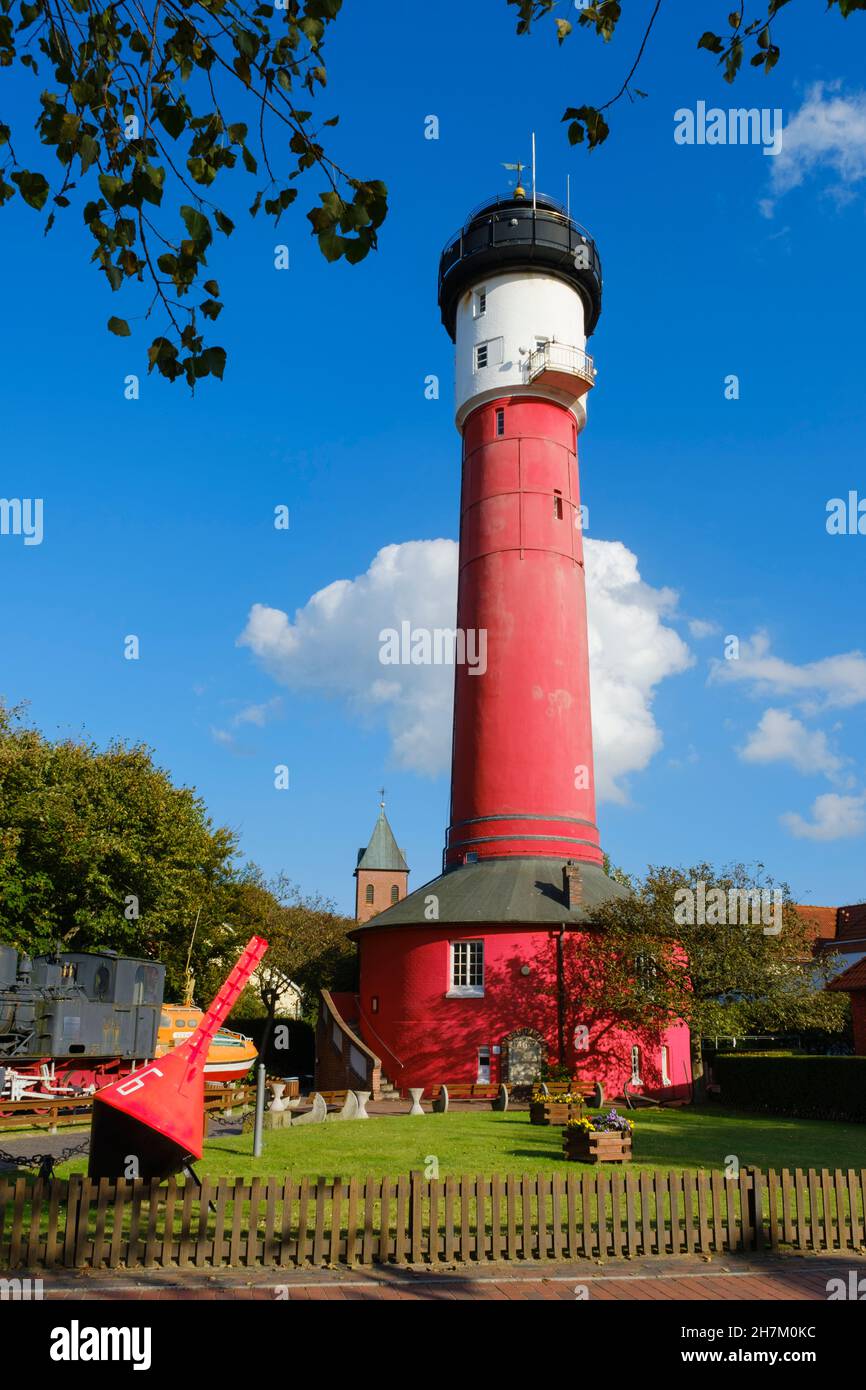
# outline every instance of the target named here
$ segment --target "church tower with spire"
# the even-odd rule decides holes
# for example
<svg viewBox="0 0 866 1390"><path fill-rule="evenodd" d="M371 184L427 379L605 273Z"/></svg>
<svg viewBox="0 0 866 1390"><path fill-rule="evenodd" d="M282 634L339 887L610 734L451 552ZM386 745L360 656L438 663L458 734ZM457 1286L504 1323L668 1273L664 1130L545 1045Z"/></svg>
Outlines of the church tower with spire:
<svg viewBox="0 0 866 1390"><path fill-rule="evenodd" d="M354 873L356 880L356 920L363 924L379 913L403 900L407 896L409 869L402 850L398 846L385 812L384 790L380 792L379 814L368 845L359 849L356 869Z"/></svg>

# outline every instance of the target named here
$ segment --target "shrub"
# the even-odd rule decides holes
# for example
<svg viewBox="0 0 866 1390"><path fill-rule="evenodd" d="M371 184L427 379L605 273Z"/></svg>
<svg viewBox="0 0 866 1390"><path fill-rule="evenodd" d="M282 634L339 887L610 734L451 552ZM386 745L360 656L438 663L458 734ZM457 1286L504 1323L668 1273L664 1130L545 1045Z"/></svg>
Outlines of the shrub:
<svg viewBox="0 0 866 1390"><path fill-rule="evenodd" d="M713 1064L715 1077L719 1081L722 1103L738 1108L809 1118L866 1121L866 1057L788 1055L717 1054Z"/></svg>

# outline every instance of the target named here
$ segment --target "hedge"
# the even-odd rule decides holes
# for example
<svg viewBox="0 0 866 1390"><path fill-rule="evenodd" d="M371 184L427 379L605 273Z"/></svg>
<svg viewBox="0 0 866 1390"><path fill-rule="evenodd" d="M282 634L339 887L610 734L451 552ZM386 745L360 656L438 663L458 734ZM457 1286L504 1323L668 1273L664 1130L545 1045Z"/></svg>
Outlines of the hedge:
<svg viewBox="0 0 866 1390"><path fill-rule="evenodd" d="M866 1122L866 1056L784 1056L718 1053L713 1062L713 1071L720 1088L722 1102L731 1107L804 1117Z"/></svg>

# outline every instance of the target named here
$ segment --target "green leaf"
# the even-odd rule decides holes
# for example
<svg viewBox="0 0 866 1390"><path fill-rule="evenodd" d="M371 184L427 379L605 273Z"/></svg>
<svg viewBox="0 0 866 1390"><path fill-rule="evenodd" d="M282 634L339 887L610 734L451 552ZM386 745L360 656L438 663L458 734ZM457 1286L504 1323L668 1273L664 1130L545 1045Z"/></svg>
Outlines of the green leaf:
<svg viewBox="0 0 866 1390"><path fill-rule="evenodd" d="M568 136L570 144L583 143L585 138L590 150L604 142L609 134L609 127L602 113L597 109L588 105L577 108L568 108L561 119L570 121Z"/></svg>
<svg viewBox="0 0 866 1390"><path fill-rule="evenodd" d="M177 139L184 130L186 123L186 115L181 105L164 104L157 110L157 117L164 128L172 138Z"/></svg>
<svg viewBox="0 0 866 1390"><path fill-rule="evenodd" d="M108 319L107 326L109 331L118 336L127 337L131 335L131 331L128 324L125 320L113 316Z"/></svg>
<svg viewBox="0 0 866 1390"><path fill-rule="evenodd" d="M235 225L221 210L215 208L214 217L218 229L227 236L231 235L234 229Z"/></svg>
<svg viewBox="0 0 866 1390"><path fill-rule="evenodd" d="M710 52L718 54L724 52L724 44L720 36L715 34L710 31L706 31L701 37L698 42L697 47L709 50Z"/></svg>
<svg viewBox="0 0 866 1390"><path fill-rule="evenodd" d="M201 354L199 360L203 365L202 375L211 374L222 380L226 361L226 353L223 348L214 346L207 349Z"/></svg>
<svg viewBox="0 0 866 1390"><path fill-rule="evenodd" d="M99 156L100 148L96 140L91 135L84 133L79 144L78 152L81 164L81 170L82 174L86 173Z"/></svg>
<svg viewBox="0 0 866 1390"><path fill-rule="evenodd" d="M180 209L180 213L192 241L199 247L206 247L212 241L212 231L207 217L199 210L184 204Z"/></svg>
<svg viewBox="0 0 866 1390"><path fill-rule="evenodd" d="M125 186L124 179L101 172L98 179L99 186L110 207L115 210L123 203Z"/></svg>
<svg viewBox="0 0 866 1390"><path fill-rule="evenodd" d="M41 210L44 206L49 192L49 185L43 175L25 170L11 173L12 182L16 184L22 197L27 204L37 210Z"/></svg>
<svg viewBox="0 0 866 1390"><path fill-rule="evenodd" d="M221 302L211 298L204 301L199 306L202 313L208 318L215 321L224 307Z"/></svg>

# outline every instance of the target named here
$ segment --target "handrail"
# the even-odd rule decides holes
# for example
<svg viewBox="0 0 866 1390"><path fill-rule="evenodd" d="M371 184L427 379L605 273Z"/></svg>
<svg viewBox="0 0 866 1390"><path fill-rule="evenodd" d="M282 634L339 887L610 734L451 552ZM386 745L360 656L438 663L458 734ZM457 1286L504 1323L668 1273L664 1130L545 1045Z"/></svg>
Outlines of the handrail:
<svg viewBox="0 0 866 1390"><path fill-rule="evenodd" d="M389 1054L392 1060L396 1062L398 1066L401 1070L405 1069L405 1065L390 1048L381 1037L366 1017L363 1012L360 1006L360 1002L358 999L358 1013L360 1018L375 1036Z"/></svg>
<svg viewBox="0 0 866 1390"><path fill-rule="evenodd" d="M322 988L321 995L327 1011L338 1025L349 1040L377 1066L381 1067L381 1060L372 1050L351 1028L345 1021L337 1008L329 990Z"/></svg>
<svg viewBox="0 0 866 1390"><path fill-rule="evenodd" d="M527 378L530 382L547 367L560 368L591 380L595 375L593 359L585 350L572 345L553 342L543 344L528 355L526 367Z"/></svg>

